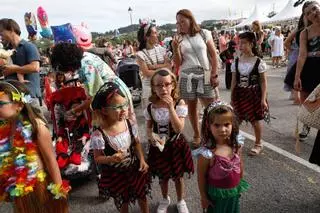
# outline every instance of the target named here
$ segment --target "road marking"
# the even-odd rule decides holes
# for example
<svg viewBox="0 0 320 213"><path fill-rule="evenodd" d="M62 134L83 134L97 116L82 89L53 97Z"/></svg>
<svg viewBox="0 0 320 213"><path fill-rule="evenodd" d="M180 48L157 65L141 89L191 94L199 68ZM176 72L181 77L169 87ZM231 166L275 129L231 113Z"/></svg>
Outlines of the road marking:
<svg viewBox="0 0 320 213"><path fill-rule="evenodd" d="M314 164L312 164L305 160L301 158L274 145L270 143L263 140L261 140L264 146L270 149L275 152L284 156L305 166L315 171L316 172L320 173L320 167ZM240 132L242 135L250 140L255 141L255 137L252 135L240 130Z"/></svg>
<svg viewBox="0 0 320 213"><path fill-rule="evenodd" d="M277 74L279 75L275 75L269 74L271 75L267 75L267 77L273 77L280 78L278 77L283 78L286 76L281 75Z"/></svg>

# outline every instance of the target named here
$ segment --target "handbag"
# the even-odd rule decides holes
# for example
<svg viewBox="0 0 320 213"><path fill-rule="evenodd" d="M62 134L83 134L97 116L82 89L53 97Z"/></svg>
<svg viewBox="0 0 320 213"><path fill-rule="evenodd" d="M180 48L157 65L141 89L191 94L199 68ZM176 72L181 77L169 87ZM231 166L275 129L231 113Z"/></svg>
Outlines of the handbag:
<svg viewBox="0 0 320 213"><path fill-rule="evenodd" d="M319 130L320 128L320 83L311 93L300 107L299 110L298 115L298 119L303 123L311 127L315 128Z"/></svg>

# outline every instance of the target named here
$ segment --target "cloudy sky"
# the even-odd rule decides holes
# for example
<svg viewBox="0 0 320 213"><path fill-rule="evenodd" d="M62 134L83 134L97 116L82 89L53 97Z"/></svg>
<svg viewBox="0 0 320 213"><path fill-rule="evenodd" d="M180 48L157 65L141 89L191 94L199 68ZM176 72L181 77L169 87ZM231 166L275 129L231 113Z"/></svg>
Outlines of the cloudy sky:
<svg viewBox="0 0 320 213"><path fill-rule="evenodd" d="M1 0L0 14L0 18L14 18L20 25L25 36L26 32L24 25L24 12L32 12L36 14L37 7L42 6L48 13L50 25L58 25L70 22L71 23L77 25L84 21L91 31L103 32L125 26L130 25L130 17L128 11L128 7L132 8L133 23L138 23L139 18L149 18L156 19L158 25L166 23L175 23L175 15L178 10L184 8L190 9L194 14L198 22L208 19L212 19L227 18L231 15L233 17L248 17L253 10L255 3L258 3L261 12L266 14L272 10L274 5L276 11L280 11L284 7L288 0L35 0Z"/></svg>

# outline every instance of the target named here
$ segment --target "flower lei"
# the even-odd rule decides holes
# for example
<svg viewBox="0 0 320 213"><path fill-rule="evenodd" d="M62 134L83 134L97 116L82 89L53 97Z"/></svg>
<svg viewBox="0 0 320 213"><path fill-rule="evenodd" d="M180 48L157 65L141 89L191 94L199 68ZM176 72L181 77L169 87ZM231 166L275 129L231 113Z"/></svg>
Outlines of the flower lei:
<svg viewBox="0 0 320 213"><path fill-rule="evenodd" d="M12 127L8 122L0 121L0 201L12 199L16 197L22 197L33 191L34 188L37 182L44 182L47 175L43 170L39 170L38 159L38 150L36 144L32 140L32 126L30 122L25 120L20 116L16 123L16 129L13 135L10 135Z"/></svg>

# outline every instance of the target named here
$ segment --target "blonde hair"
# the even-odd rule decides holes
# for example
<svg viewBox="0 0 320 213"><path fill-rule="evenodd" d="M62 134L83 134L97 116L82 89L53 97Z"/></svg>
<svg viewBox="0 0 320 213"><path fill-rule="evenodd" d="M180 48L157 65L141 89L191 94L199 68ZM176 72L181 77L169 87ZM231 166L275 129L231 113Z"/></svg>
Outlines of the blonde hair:
<svg viewBox="0 0 320 213"><path fill-rule="evenodd" d="M156 71L152 76L150 81L151 83L151 97L150 95L149 100L151 103L155 103L159 98L155 92L154 89L154 80L155 76L159 75L164 77L170 75L172 80L173 86L174 87L171 93L171 96L173 99L175 103L178 100L179 96L178 86L177 82L176 77L169 69L165 68L163 68L156 70Z"/></svg>

